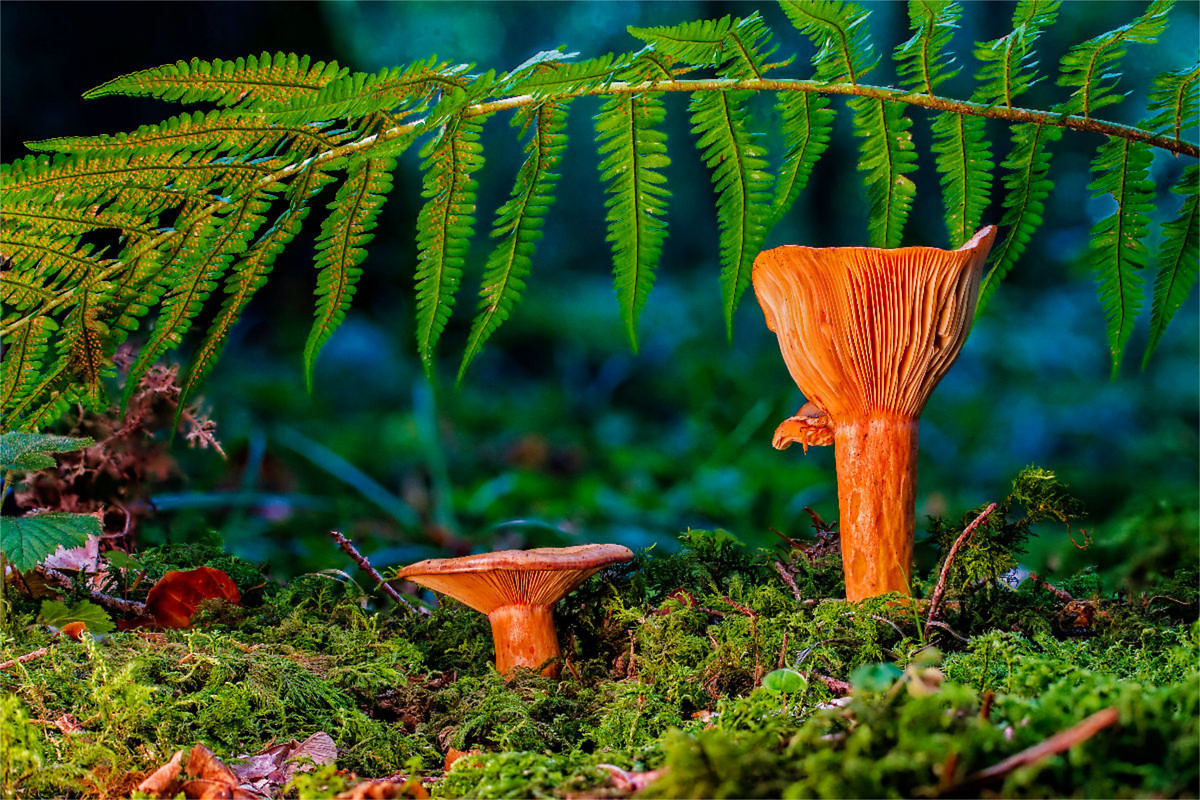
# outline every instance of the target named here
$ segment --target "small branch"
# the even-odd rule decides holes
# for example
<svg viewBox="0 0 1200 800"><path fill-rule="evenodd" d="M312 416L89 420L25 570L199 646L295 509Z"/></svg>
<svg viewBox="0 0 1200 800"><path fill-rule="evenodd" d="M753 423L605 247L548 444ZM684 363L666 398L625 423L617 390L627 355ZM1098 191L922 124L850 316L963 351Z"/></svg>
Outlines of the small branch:
<svg viewBox="0 0 1200 800"><path fill-rule="evenodd" d="M822 674L811 671L806 673L808 680L815 680L826 686L830 691L839 696L846 696L850 695L852 688L851 684Z"/></svg>
<svg viewBox="0 0 1200 800"><path fill-rule="evenodd" d="M1119 719L1119 712L1116 707L1108 707L1091 715L1075 725L990 767L975 773L967 778L965 782L948 790L947 794L959 796L964 788L988 782L1004 776L1019 768L1066 751L1072 747L1085 741L1104 729L1117 723Z"/></svg>
<svg viewBox="0 0 1200 800"><path fill-rule="evenodd" d="M1047 582L1036 573L1031 572L1029 577L1035 584L1044 588L1065 603L1074 601L1076 598L1068 592L1052 585Z"/></svg>
<svg viewBox="0 0 1200 800"><path fill-rule="evenodd" d="M103 593L89 587L84 590L90 599L102 606L135 617L143 618L149 616L145 603L128 600ZM53 568L42 565L38 569L50 584L66 591L73 591L75 586L72 580L66 575Z"/></svg>
<svg viewBox="0 0 1200 800"><path fill-rule="evenodd" d="M788 585L797 601L802 604L805 602L793 578L781 562L775 560L774 565L776 570L780 575L783 581Z"/></svg>
<svg viewBox="0 0 1200 800"><path fill-rule="evenodd" d="M43 647L19 657L0 663L0 670L10 668L19 663L25 663L43 657L49 653L49 648Z"/></svg>
<svg viewBox="0 0 1200 800"><path fill-rule="evenodd" d="M348 554L359 566L372 577L388 596L411 612L429 614L428 610L413 606L380 575L369 562L354 546L351 542L338 531L330 531L330 535L344 552Z"/></svg>
<svg viewBox="0 0 1200 800"><path fill-rule="evenodd" d="M938 613L946 588L946 584L952 563L960 548L977 528L996 508L996 503L992 503L972 521L957 538L950 549L943 565L931 600L930 607L926 622L926 636L928 636L928 629Z"/></svg>

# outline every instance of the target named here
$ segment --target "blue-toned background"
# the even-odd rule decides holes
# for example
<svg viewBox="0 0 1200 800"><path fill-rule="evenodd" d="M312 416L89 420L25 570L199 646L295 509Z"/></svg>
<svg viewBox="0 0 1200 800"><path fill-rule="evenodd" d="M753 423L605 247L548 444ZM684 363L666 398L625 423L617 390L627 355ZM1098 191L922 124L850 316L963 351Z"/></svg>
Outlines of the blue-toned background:
<svg viewBox="0 0 1200 800"><path fill-rule="evenodd" d="M206 397L230 460L177 446L183 473L156 498L160 513L141 535L147 543L215 527L238 554L271 561L280 575L347 564L324 534L340 527L382 567L446 551L587 541L670 547L682 528L723 526L749 543L771 544L771 527L794 536L806 531L805 504L836 517L833 449L773 451L770 432L802 403L751 293L741 303L731 344L721 321L714 198L686 124L686 97L668 97L671 200L668 238L658 279L640 324L640 351L632 353L620 324L611 278L591 121L599 100L575 102L558 201L551 211L525 298L456 392L453 382L487 248L485 232L520 163L519 143L503 117L485 127L478 234L433 388L425 382L414 353L412 290L420 180L415 147L402 161L352 312L321 358L314 394L305 394L299 357L312 308L311 232L282 259L208 382ZM1184 306L1148 368L1139 372L1146 319L1134 336L1119 378L1110 381L1104 321L1086 258L1088 228L1112 210L1108 200L1089 200L1087 168L1100 137L1069 131L1053 149L1053 193L1043 229L976 324L969 343L923 414L918 514L954 514L1001 496L1016 471L1032 462L1057 471L1085 501L1096 548L1080 553L1061 530L1048 528L1028 563L1053 571L1094 563L1116 575L1149 558L1154 570L1197 558L1198 313L1195 296ZM176 113L174 107L125 97L83 102L81 92L117 74L192 56L227 58L285 49L371 71L432 54L504 70L560 43L587 56L638 47L624 28L761 10L785 52L799 54L788 74L807 76L811 47L769 3L3 3L1 158L19 158L24 140L131 128ZM801 200L767 244L861 245L867 218L848 115L840 109L832 143ZM1122 87L1132 95L1104 116L1136 123L1152 75L1185 65L1195 52L1196 6L1183 4L1159 45L1130 51ZM1070 45L1129 20L1145 7L1139 3L1073 2L1038 46L1046 72ZM927 114L913 110L920 162L917 202L905 233L906 244L945 245L939 193L928 150ZM1010 3L968 3L956 44L960 60L970 61L968 44L1009 31ZM875 2L870 27L884 54L908 36L904 5ZM1167 191L1184 165L1160 154L1152 166L1161 202L1155 225L1179 206ZM1047 108L1063 96L1050 79L1022 99L1027 106ZM988 123L997 162L1008 152L1007 129ZM969 95L971 65L942 91ZM879 84L894 80L886 57L872 77Z"/></svg>

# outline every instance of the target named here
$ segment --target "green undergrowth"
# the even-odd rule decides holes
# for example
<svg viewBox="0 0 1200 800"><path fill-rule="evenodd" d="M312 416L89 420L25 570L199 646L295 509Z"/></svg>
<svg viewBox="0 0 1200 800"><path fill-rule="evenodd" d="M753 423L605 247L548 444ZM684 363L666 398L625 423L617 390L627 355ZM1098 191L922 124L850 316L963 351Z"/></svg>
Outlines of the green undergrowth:
<svg viewBox="0 0 1200 800"><path fill-rule="evenodd" d="M951 564L940 627L923 624L945 551L977 510L957 520L932 520L926 546L939 562L913 586L914 603L887 597L852 604L840 600L840 563L830 535L751 552L727 532L686 532L677 553L641 552L633 562L601 573L559 604L556 613L564 658L558 680L520 669L507 682L492 668L490 630L484 616L451 601L424 617L383 606L338 573L306 575L282 587L256 567L224 554L215 539L143 552L136 557L146 575L123 590L135 599L166 569L208 565L227 570L244 595L242 606L206 605L190 631L125 630L74 643L39 620L40 599L17 594L3 660L46 647L48 654L0 672L0 794L24 797L123 796L175 751L201 741L226 761L323 730L338 744L337 765L297 779L292 796L332 796L361 777L415 774L436 797L622 797L641 787L619 776L657 770L644 797L1195 796L1200 793L1200 635L1195 564L1159 571L1152 582L1110 584L1088 568L1054 585L1072 601L1013 571L1039 519L1070 525L1079 512L1049 472L1027 471ZM1110 707L1117 719L1069 749L983 781L975 774ZM470 751L445 772L443 762L451 750Z"/></svg>

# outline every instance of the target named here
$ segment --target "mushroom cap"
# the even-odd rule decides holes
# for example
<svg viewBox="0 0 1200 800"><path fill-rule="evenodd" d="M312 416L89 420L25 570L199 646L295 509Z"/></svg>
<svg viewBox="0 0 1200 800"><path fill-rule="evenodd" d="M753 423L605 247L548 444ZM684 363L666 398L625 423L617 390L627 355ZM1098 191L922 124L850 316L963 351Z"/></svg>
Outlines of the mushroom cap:
<svg viewBox="0 0 1200 800"><path fill-rule="evenodd" d="M977 301L980 274L997 231L995 226L986 226L959 249L951 251L928 247L886 249L863 247L814 248L788 245L763 252L756 258L751 278L769 328L775 332L791 375L808 400L828 412L835 422L885 412L918 417L934 388L954 362L967 337Z"/></svg>
<svg viewBox="0 0 1200 800"><path fill-rule="evenodd" d="M404 567L397 576L450 596L478 611L489 614L497 608L510 605L552 605L605 566L633 560L633 552L624 546L612 544L592 544L558 548L542 548L500 551L447 559L429 559Z"/></svg>

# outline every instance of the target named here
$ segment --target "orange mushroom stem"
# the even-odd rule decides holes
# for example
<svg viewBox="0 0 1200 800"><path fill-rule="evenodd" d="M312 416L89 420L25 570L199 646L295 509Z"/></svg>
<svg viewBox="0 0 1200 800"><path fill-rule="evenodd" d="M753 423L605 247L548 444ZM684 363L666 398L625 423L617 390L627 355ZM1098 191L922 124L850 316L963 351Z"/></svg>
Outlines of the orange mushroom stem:
<svg viewBox="0 0 1200 800"><path fill-rule="evenodd" d="M837 467L841 546L848 599L855 600L892 592L908 593L912 567L919 416L934 388L954 363L967 337L977 301L980 274L997 230L987 226L956 251L919 247L892 249L857 247L813 248L787 245L759 253L753 268L753 284L769 328L776 333L789 372L809 402L775 431L774 446L834 444Z"/></svg>
<svg viewBox="0 0 1200 800"><path fill-rule="evenodd" d="M506 675L516 666L539 669L546 675L557 676L560 651L553 616L553 606L599 570L612 564L632 560L634 554L626 547L609 543L561 548L540 548L523 551L502 551L449 559L431 559L412 564L399 572L398 576L447 595L488 616L491 623L498 671Z"/></svg>

